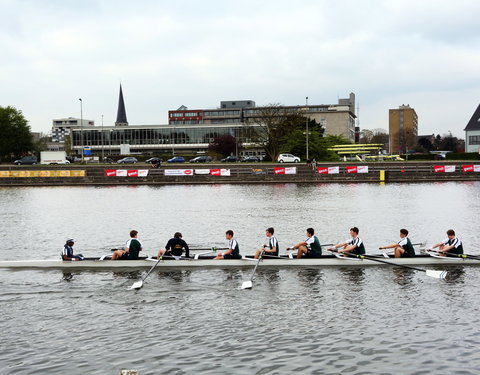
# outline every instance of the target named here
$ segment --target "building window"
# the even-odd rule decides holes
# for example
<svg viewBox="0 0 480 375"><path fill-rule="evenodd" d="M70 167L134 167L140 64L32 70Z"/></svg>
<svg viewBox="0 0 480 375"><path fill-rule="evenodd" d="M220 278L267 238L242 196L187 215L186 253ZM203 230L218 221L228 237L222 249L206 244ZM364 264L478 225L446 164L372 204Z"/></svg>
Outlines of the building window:
<svg viewBox="0 0 480 375"><path fill-rule="evenodd" d="M479 145L480 143L480 135L478 136L469 136L469 144L472 145Z"/></svg>

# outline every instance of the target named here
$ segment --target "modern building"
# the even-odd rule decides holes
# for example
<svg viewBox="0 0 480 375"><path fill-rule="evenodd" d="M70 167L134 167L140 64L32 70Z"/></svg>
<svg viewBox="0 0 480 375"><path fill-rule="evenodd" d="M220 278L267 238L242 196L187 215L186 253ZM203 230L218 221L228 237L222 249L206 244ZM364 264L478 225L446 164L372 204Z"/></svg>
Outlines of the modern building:
<svg viewBox="0 0 480 375"><path fill-rule="evenodd" d="M465 152L480 152L480 103L471 118L464 130L465 132Z"/></svg>
<svg viewBox="0 0 480 375"><path fill-rule="evenodd" d="M69 118L55 119L52 122L52 143L61 143L65 142L65 137L70 135L73 128L82 128L82 127L86 129L90 128L95 125L93 120L73 118L74 117L67 117Z"/></svg>
<svg viewBox="0 0 480 375"><path fill-rule="evenodd" d="M220 108L190 110L185 106L169 111L169 125L129 125L127 121L122 89L120 85L120 90L116 126L104 126L85 129L74 128L72 134L72 148L79 153L82 148L88 146L93 153L112 154L120 154L121 150L128 150L132 154L164 154L206 152L210 143L217 137L228 134L234 136L242 144L243 148L240 155L256 155L264 153L255 142L255 121L266 107L256 107L254 100L220 101ZM305 112L309 118L314 119L325 127L327 134L342 135L351 140L355 141L355 96L352 92L348 99L339 99L339 103L334 105L319 105L287 106L281 107L286 113L290 110Z"/></svg>
<svg viewBox="0 0 480 375"><path fill-rule="evenodd" d="M196 124L200 125L213 124L255 124L255 120L262 112L266 107L256 107L254 100L239 100L235 101L220 101L220 107L213 109L192 109L182 106L176 110L168 111L169 125L192 125ZM341 135L353 142L356 140L355 133L355 93L350 93L349 98L338 100L338 104L283 106L279 107L285 111L298 111L305 112L310 119L314 119L319 123L323 125L328 135Z"/></svg>
<svg viewBox="0 0 480 375"><path fill-rule="evenodd" d="M398 153L403 154L415 147L418 133L418 117L414 109L407 105L402 105L397 109L389 109L389 135L390 153L394 154Z"/></svg>

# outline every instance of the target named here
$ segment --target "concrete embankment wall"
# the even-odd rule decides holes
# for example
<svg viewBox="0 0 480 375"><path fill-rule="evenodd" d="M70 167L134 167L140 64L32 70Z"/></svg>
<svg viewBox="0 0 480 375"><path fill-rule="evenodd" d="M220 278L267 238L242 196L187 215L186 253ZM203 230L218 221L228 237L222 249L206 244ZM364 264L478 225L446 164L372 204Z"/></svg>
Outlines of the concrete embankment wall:
<svg viewBox="0 0 480 375"><path fill-rule="evenodd" d="M67 185L155 185L178 184L263 183L320 183L393 182L459 181L480 180L480 172L464 166L473 166L475 162L412 162L364 163L320 163L316 166L320 168L338 167L338 173L331 174L321 173L304 164L244 164L240 163L230 164L190 164L162 165L159 169L139 164L126 166L114 165L74 165L52 166L0 166L0 186L44 186ZM185 176L170 176L164 174L166 169L219 169L224 168L230 170L230 176L218 176L192 173L194 174ZM149 170L145 177L131 177L107 176L106 170ZM274 168L296 167L296 174L274 174ZM363 173L348 173L354 166L367 168L359 168ZM442 166L446 167L447 172L442 171Z"/></svg>

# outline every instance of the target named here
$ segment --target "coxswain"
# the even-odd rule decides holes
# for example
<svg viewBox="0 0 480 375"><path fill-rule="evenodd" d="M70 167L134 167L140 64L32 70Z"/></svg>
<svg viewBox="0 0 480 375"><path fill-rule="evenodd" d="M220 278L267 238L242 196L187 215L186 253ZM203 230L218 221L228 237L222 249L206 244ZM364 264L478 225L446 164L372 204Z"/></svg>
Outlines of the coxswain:
<svg viewBox="0 0 480 375"><path fill-rule="evenodd" d="M303 256L310 258L317 258L322 256L322 251L320 242L318 238L314 234L314 228L307 228L306 233L307 239L295 245L291 248L286 249L297 249L297 259L299 259Z"/></svg>
<svg viewBox="0 0 480 375"><path fill-rule="evenodd" d="M126 243L124 250L116 250L112 255L112 260L135 260L139 258L139 253L142 249L142 245L140 241L137 237L138 237L138 231L132 230L130 233L130 239Z"/></svg>
<svg viewBox="0 0 480 375"><path fill-rule="evenodd" d="M157 258L165 255L175 257L181 257L185 249L185 257L189 259L189 248L187 243L182 239L182 235L180 232L176 232L173 237L167 243L164 250L159 250Z"/></svg>
<svg viewBox="0 0 480 375"><path fill-rule="evenodd" d="M394 254L395 258L406 257L415 257L415 251L413 246L408 236L408 229L400 229L400 240L396 243L391 244L383 246L378 249L394 249Z"/></svg>
<svg viewBox="0 0 480 375"><path fill-rule="evenodd" d="M62 260L76 261L77 260L83 260L85 259L83 255L81 254L76 254L76 256L73 252L74 239L70 238L68 239L67 239L63 249L62 256Z"/></svg>
<svg viewBox="0 0 480 375"><path fill-rule="evenodd" d="M274 227L270 227L266 229L266 236L268 239L268 244L264 244L263 247L257 250L256 251L254 258L258 259L261 254L273 256L277 256L279 255L279 251L278 242L275 236L274 235Z"/></svg>
<svg viewBox="0 0 480 375"><path fill-rule="evenodd" d="M224 254L220 253L213 259L219 260L217 259L240 259L243 257L240 255L239 246L237 240L233 238L234 234L235 233L231 230L227 230L225 234L226 239L229 241L228 244L228 249L223 253Z"/></svg>
<svg viewBox="0 0 480 375"><path fill-rule="evenodd" d="M439 249L438 251L439 255L444 256L449 255L445 253L458 254L463 254L463 246L461 241L457 238L453 229L449 229L446 233L447 233L447 238L431 247L430 250L432 250L438 247Z"/></svg>
<svg viewBox="0 0 480 375"><path fill-rule="evenodd" d="M352 227L350 230L351 239L347 240L343 243L336 244L334 247L330 248L330 250L334 250L341 249L337 251L340 253L348 253L357 255L361 255L365 254L365 248L362 240L358 237L359 229L356 227Z"/></svg>

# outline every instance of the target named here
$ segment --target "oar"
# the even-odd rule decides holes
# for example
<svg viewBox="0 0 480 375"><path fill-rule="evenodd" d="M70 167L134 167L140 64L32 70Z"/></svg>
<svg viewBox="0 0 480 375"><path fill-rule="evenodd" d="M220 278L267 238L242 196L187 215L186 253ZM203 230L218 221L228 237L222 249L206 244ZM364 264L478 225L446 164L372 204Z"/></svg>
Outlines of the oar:
<svg viewBox="0 0 480 375"><path fill-rule="evenodd" d="M201 251L210 250L210 252L214 252L218 250L228 250L228 248L221 248L213 247L210 247L206 248L190 248L190 251Z"/></svg>
<svg viewBox="0 0 480 375"><path fill-rule="evenodd" d="M480 256L478 256L467 254L459 254L447 252L443 252L432 250L434 249L429 249L428 251L437 253L438 254L443 254L448 255L452 257L457 257L465 259L469 259L480 260Z"/></svg>
<svg viewBox="0 0 480 375"><path fill-rule="evenodd" d="M346 252L343 252L348 256L355 257L361 259L366 259L377 262L405 268L425 272L427 276L440 279L445 279L446 275L447 275L447 271L424 270L424 269L419 268L400 264L392 263L376 257L367 255L359 255ZM337 252L339 251L328 250L333 252Z"/></svg>
<svg viewBox="0 0 480 375"><path fill-rule="evenodd" d="M137 290L143 287L143 284L145 280L163 258L163 254L162 256L158 257L158 259L148 272L142 279L142 280L136 282L129 288L131 289L135 289Z"/></svg>
<svg viewBox="0 0 480 375"><path fill-rule="evenodd" d="M251 277L250 280L246 281L243 282L241 288L244 289L251 289L253 286L253 282L256 270L259 264L259 263L262 259L263 253L265 252L262 252L257 260L256 264L255 266Z"/></svg>

